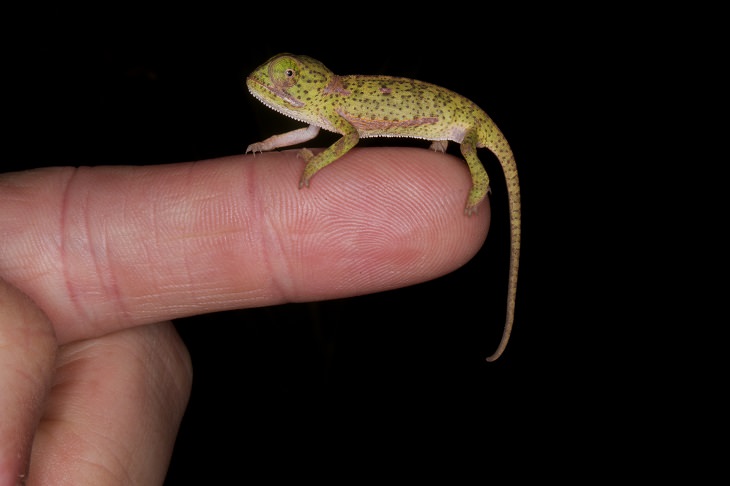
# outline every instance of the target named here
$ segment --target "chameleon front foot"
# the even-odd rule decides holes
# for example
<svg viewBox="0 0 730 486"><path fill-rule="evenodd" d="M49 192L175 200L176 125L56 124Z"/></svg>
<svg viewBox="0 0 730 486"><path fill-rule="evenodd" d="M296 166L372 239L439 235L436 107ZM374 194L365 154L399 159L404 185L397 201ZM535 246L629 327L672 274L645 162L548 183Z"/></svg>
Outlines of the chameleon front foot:
<svg viewBox="0 0 730 486"><path fill-rule="evenodd" d="M311 178L317 170L311 170L311 166L310 161L314 156L311 150L303 148L298 151L297 156L303 159L307 163L300 179L299 186L300 189L304 187L309 187Z"/></svg>
<svg viewBox="0 0 730 486"><path fill-rule="evenodd" d="M431 142L430 149L436 152L445 153L448 146L448 140L436 140Z"/></svg>
<svg viewBox="0 0 730 486"><path fill-rule="evenodd" d="M259 142L251 144L246 148L245 154L247 154L250 152L254 155L258 152L258 153L262 153L264 151L264 147L263 142Z"/></svg>

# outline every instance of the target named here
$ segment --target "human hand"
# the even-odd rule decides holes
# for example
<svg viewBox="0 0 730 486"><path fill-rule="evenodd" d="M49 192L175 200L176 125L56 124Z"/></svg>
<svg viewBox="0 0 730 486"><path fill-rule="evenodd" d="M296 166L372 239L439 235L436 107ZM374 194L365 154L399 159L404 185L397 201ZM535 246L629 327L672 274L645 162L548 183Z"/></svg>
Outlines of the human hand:
<svg viewBox="0 0 730 486"><path fill-rule="evenodd" d="M463 217L463 201L470 185L469 174L459 159L421 149L373 148L352 150L346 160L318 173L309 189L297 189L302 163L293 151L151 167L54 168L0 175L0 280L0 465L0 486L14 484L30 462L28 484L159 484L163 481L177 430L189 395L192 374L188 354L168 320L221 310L346 297L410 285L448 273L467 262L483 244L489 221L489 202L483 203L476 217Z"/></svg>

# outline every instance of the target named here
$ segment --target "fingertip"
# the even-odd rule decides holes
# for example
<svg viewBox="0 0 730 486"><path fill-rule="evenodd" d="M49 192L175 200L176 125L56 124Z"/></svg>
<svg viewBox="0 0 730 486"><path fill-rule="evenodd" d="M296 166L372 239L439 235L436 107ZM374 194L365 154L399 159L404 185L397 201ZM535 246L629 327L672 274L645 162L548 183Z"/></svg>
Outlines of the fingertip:
<svg viewBox="0 0 730 486"><path fill-rule="evenodd" d="M276 174L269 165L268 179L256 184L261 204L269 209L266 217L275 222L277 245L266 245L268 249L281 247L281 242L300 234L299 240L285 244L288 249L294 243L299 259L282 266L290 274L276 281L287 283L284 294L295 300L355 295L410 285L443 275L461 266L474 256L484 242L489 225L489 204L486 200L466 216L464 209L471 185L468 168L461 159L423 149L396 147L356 148L312 176L309 187L296 190L297 177L304 166L281 154L268 161L280 165L281 171ZM270 260L288 259L292 256L270 254ZM331 295L333 285L343 294ZM259 157L255 163L266 163ZM253 169L259 176L261 169Z"/></svg>

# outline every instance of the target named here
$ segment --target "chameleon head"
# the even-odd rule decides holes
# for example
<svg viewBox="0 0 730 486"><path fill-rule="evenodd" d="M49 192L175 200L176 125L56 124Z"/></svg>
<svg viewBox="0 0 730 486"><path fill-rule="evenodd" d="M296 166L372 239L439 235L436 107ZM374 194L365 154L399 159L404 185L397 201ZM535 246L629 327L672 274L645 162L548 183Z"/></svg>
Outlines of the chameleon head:
<svg viewBox="0 0 730 486"><path fill-rule="evenodd" d="M308 115L313 114L315 103L308 105L307 100L312 97L312 93L320 93L328 84L334 75L322 63L306 56L297 56L283 52L271 58L252 72L246 79L247 86L251 94L269 108L300 121L309 123L311 119Z"/></svg>

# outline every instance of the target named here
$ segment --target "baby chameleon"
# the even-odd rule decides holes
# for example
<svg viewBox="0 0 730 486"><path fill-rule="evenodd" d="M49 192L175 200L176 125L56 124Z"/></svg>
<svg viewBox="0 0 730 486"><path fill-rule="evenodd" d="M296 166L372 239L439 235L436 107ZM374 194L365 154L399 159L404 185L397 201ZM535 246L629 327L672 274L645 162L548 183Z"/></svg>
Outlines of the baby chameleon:
<svg viewBox="0 0 730 486"><path fill-rule="evenodd" d="M466 201L465 214L472 215L490 190L488 175L478 158L476 149L486 147L497 156L505 175L509 201L511 246L506 321L500 345L487 361L496 361L506 348L513 325L520 251L521 221L520 189L516 163L510 146L498 127L484 111L468 99L447 89L425 82L400 77L359 75L337 76L314 58L284 53L274 56L248 76L246 83L251 94L270 108L299 121L307 123L308 127L272 136L263 141L249 145L246 152L263 152L308 141L315 138L321 128L343 135L335 143L317 155L305 148L299 152L306 162L298 187L309 186L310 179L321 169L343 156L363 138L380 136L420 138L431 141L431 149L444 152L449 140L458 143L471 173L472 185Z"/></svg>

